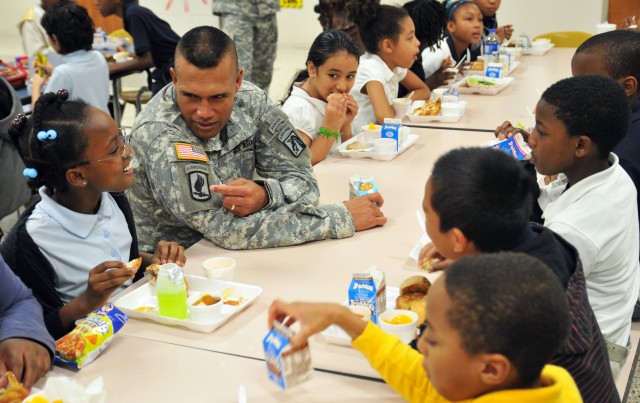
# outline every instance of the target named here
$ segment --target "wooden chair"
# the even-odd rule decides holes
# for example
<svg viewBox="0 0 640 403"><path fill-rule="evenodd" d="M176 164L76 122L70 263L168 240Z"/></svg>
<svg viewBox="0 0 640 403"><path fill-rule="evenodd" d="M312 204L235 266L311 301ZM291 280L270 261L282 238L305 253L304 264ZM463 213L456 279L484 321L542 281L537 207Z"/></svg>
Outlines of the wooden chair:
<svg viewBox="0 0 640 403"><path fill-rule="evenodd" d="M562 31L560 32L553 32L537 35L534 40L541 38L547 38L558 47L577 48L585 41L593 35L585 32L575 31Z"/></svg>

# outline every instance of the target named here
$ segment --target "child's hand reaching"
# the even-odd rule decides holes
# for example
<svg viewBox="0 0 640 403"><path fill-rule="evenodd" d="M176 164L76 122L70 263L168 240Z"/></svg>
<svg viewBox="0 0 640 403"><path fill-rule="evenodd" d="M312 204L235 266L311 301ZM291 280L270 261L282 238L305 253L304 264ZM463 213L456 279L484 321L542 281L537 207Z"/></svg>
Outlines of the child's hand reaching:
<svg viewBox="0 0 640 403"><path fill-rule="evenodd" d="M418 260L420 268L424 269L430 272L446 270L453 262L453 260L447 259L439 253L433 243L428 243L421 249Z"/></svg>
<svg viewBox="0 0 640 403"><path fill-rule="evenodd" d="M506 26L501 26L496 29L496 33L498 36L502 43L505 39L508 40L510 39L513 33L514 29L513 30L513 25L504 25Z"/></svg>
<svg viewBox="0 0 640 403"><path fill-rule="evenodd" d="M175 242L159 241L156 246L156 250L151 260L152 263L162 264L171 263L175 263L182 267L186 264L186 257L184 254L184 248Z"/></svg>
<svg viewBox="0 0 640 403"><path fill-rule="evenodd" d="M524 139L528 144L528 138L530 133L520 128L513 126L511 122L505 121L503 124L497 127L494 134L499 140L503 140L511 137L517 133L521 133Z"/></svg>
<svg viewBox="0 0 640 403"><path fill-rule="evenodd" d="M444 71L449 68L454 66L452 59L449 57L444 59L439 69L430 76L426 78L425 82L430 89L434 89L446 84L451 80L455 79L457 73L450 71Z"/></svg>
<svg viewBox="0 0 640 403"><path fill-rule="evenodd" d="M87 313L95 310L103 306L107 301L113 292L128 280L130 280L135 274L131 269L126 267L125 263L117 261L107 261L98 265L90 271L86 290L79 296L82 300Z"/></svg>

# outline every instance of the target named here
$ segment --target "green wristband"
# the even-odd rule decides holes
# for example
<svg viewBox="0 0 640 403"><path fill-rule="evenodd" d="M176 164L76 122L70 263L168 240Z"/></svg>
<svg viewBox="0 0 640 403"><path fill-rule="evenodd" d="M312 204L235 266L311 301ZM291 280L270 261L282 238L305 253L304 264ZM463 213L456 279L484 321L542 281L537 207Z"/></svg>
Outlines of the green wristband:
<svg viewBox="0 0 640 403"><path fill-rule="evenodd" d="M332 139L330 138L339 139L341 135L339 132L337 132L328 129L324 127L320 127L318 133L321 136L327 139Z"/></svg>

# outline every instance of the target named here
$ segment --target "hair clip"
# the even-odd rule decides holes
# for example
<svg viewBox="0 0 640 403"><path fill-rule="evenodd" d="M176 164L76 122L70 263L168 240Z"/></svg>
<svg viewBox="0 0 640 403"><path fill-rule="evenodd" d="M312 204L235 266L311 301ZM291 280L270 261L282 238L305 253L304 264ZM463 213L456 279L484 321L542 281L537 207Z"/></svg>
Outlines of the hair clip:
<svg viewBox="0 0 640 403"><path fill-rule="evenodd" d="M57 93L58 97L65 101L69 98L69 92L65 89L61 89L57 91Z"/></svg>
<svg viewBox="0 0 640 403"><path fill-rule="evenodd" d="M51 129L46 131L40 131L37 133L37 137L40 141L44 141L47 139L53 140L57 138L57 133L55 130Z"/></svg>
<svg viewBox="0 0 640 403"><path fill-rule="evenodd" d="M33 179L37 177L38 173L36 169L34 168L25 168L23 171L23 175L28 178Z"/></svg>
<svg viewBox="0 0 640 403"><path fill-rule="evenodd" d="M15 116L15 117L12 121L11 126L16 130L20 130L23 128L27 121L27 117L23 114L19 114Z"/></svg>

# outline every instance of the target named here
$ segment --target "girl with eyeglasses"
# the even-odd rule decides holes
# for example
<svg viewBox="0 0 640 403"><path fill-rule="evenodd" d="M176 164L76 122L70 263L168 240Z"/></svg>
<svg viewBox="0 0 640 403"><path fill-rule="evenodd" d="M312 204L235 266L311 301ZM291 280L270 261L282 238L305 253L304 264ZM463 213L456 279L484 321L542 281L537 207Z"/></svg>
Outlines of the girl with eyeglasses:
<svg viewBox="0 0 640 403"><path fill-rule="evenodd" d="M24 173L30 187L39 190L41 200L27 209L0 247L0 251L10 267L32 291L42 306L48 331L56 339L72 330L75 322L103 305L111 296L142 276L143 269L152 262L162 263L175 262L183 266L185 262L184 249L176 243L160 241L154 251L138 251L134 220L127 200L123 192L131 186L133 179L130 150L115 123L108 114L79 100L70 101L66 89L57 92L44 94L36 103L33 115L28 119L22 114L13 121L10 134L26 167ZM144 258L141 269L137 271L126 266L127 261L140 257Z"/></svg>

